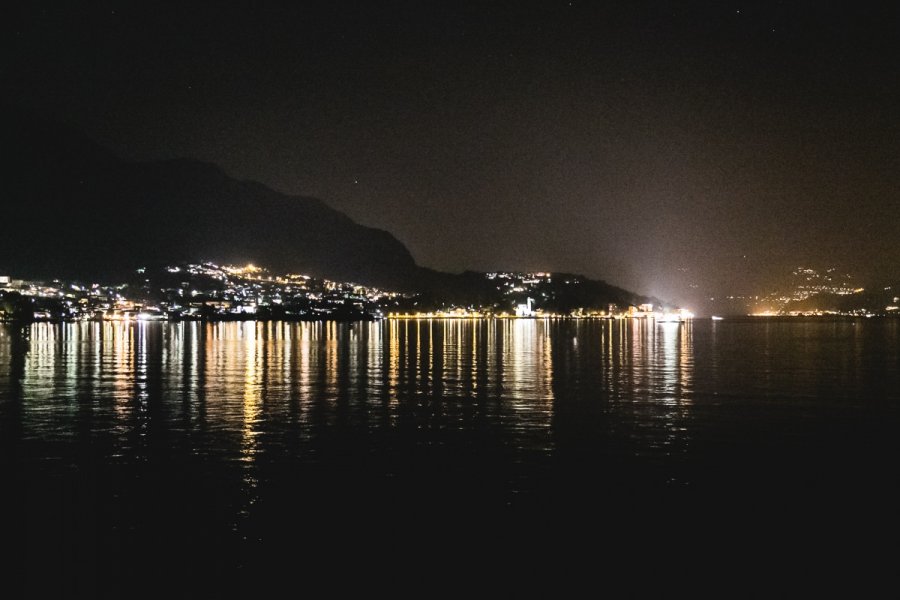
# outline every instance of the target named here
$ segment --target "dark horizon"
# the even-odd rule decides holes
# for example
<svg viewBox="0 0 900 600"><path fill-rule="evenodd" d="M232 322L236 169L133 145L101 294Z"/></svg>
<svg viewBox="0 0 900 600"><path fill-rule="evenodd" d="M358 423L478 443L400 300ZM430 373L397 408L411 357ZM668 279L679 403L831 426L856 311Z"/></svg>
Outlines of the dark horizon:
<svg viewBox="0 0 900 600"><path fill-rule="evenodd" d="M360 223L388 231L406 245L419 265L446 271L536 270L579 273L645 294L694 305L703 297L751 291L788 275L795 266L836 267L868 285L896 279L900 255L896 234L900 84L892 63L896 14L840 5L761 3L663 3L587 6L577 2L432 5L396 2L372 6L364 3L310 4L250 11L230 8L116 6L19 7L4 24L8 48L0 65L7 98L76 127L123 158L139 161L186 157L214 163L236 178L258 181L286 194L318 197Z"/></svg>

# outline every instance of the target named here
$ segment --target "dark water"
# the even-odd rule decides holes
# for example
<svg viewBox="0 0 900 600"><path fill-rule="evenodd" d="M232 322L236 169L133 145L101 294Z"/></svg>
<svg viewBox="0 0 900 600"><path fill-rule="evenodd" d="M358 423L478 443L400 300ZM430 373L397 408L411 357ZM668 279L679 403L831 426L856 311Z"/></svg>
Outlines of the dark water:
<svg viewBox="0 0 900 600"><path fill-rule="evenodd" d="M702 321L681 325L626 321L508 321L410 321L374 323L64 324L0 325L0 427L6 521L21 563L13 569L30 588L55 594L207 596L258 587L274 578L311 577L319 567L430 553L453 541L467 545L466 557L487 547L509 551L521 543L541 555L560 552L544 543L589 536L593 543L639 539L638 550L646 553L655 534L692 535L703 526L726 531L722 540L749 539L760 530L784 542L795 528L804 551L840 532L896 532L900 482L900 321ZM460 566L442 557L442 574Z"/></svg>

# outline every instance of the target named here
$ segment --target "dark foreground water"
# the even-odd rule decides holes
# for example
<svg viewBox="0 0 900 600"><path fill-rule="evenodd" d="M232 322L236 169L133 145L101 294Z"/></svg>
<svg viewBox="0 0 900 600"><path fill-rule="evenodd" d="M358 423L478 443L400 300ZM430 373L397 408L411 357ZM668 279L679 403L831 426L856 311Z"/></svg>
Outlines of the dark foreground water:
<svg viewBox="0 0 900 600"><path fill-rule="evenodd" d="M570 551L597 568L601 548L648 562L665 537L675 553L685 553L702 536L712 554L762 544L761 564L784 566L842 536L854 541L840 550L858 554L886 540L896 553L897 513L900 509L900 321L700 321L684 325L620 321L435 321L366 323L68 324L0 325L0 426L5 544L17 557L4 568L28 589L58 595L208 597L290 583L302 587L330 567L343 574L330 581L334 591L355 578L358 563L389 565L375 585L397 586L412 571L451 580L486 562L517 556L517 584L526 586L545 559Z"/></svg>

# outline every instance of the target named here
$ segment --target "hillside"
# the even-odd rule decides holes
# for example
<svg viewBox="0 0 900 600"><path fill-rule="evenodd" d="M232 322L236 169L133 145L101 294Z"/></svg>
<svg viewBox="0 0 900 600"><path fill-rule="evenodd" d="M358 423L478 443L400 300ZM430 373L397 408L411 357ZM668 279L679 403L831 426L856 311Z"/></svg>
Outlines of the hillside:
<svg viewBox="0 0 900 600"><path fill-rule="evenodd" d="M2 166L4 204L0 248L0 273L30 278L79 278L116 282L139 268L205 260L238 264L253 262L282 273L292 272L401 290L421 292L423 301L431 305L495 300L496 292L479 273L448 274L417 266L408 249L388 232L361 225L316 198L283 195L261 184L233 179L215 165L184 159L140 163L123 161L70 127L37 118L20 109L6 107L2 119L12 153ZM638 303L647 299L605 283L580 278L585 284L559 297L565 306Z"/></svg>
<svg viewBox="0 0 900 600"><path fill-rule="evenodd" d="M317 199L284 195L255 182L234 180L215 166L190 159L142 163L125 163L71 129L5 110L3 122L13 156L3 163L3 234L0 238L0 271L31 277L117 277L140 266L187 261L259 262L282 272L295 271L337 279L407 288L415 279L417 268L408 250L389 233L361 225Z"/></svg>

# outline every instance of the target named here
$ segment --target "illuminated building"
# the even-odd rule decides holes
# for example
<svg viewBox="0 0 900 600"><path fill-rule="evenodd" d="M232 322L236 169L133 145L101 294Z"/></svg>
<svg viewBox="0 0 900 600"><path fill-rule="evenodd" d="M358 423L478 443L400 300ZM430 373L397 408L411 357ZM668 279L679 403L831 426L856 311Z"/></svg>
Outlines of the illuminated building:
<svg viewBox="0 0 900 600"><path fill-rule="evenodd" d="M517 317L531 317L535 316L535 312L533 306L534 298L528 297L526 303L517 305L515 313Z"/></svg>

